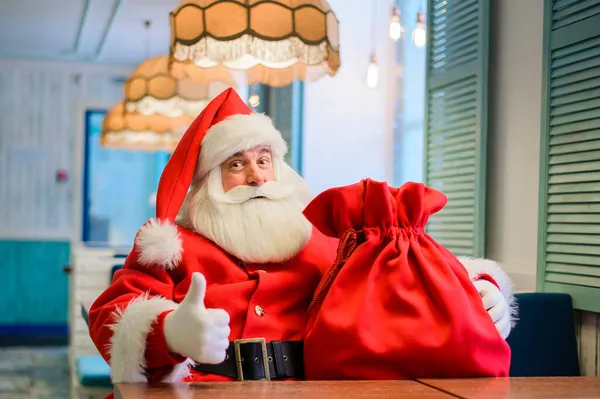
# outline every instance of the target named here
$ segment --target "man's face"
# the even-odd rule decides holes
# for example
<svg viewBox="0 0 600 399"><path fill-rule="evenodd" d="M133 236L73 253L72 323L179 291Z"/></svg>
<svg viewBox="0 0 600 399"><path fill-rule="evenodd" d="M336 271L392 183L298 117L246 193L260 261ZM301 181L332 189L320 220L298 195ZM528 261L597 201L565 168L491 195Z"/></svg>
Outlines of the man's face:
<svg viewBox="0 0 600 399"><path fill-rule="evenodd" d="M205 177L194 186L182 208L182 219L190 224L192 229L234 256L246 262L259 263L284 261L297 255L307 243L312 233L312 226L301 213L312 197L303 179L282 159L271 153L269 146L259 146L234 155L220 165L210 170ZM277 169L277 180L274 176Z"/></svg>
<svg viewBox="0 0 600 399"><path fill-rule="evenodd" d="M269 181L275 181L275 176L270 147L266 146L258 146L251 149L237 153L229 158L221 164L221 171L223 190L227 192L238 186L245 185L258 187Z"/></svg>

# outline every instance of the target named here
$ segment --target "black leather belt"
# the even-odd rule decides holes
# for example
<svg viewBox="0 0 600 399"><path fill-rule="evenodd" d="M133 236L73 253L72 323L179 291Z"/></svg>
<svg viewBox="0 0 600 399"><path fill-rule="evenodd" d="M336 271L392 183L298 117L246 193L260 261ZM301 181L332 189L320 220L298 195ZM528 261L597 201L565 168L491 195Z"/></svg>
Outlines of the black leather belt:
<svg viewBox="0 0 600 399"><path fill-rule="evenodd" d="M242 381L247 380L266 380L288 378L295 378L302 379L304 370L303 365L303 341L272 341L267 343L264 338L253 338L251 339L239 339L231 343L226 353L226 359L222 363L214 365L210 364L197 364L194 368L195 371L226 376Z"/></svg>

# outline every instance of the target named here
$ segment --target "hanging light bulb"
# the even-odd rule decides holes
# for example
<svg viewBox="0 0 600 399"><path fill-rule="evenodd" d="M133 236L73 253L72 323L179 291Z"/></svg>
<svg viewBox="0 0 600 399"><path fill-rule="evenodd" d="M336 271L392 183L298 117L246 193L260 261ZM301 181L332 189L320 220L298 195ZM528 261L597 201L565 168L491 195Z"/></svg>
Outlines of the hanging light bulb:
<svg viewBox="0 0 600 399"><path fill-rule="evenodd" d="M367 86L370 88L376 88L378 83L378 67L376 61L376 57L374 53L372 56L371 54L371 60L367 70Z"/></svg>
<svg viewBox="0 0 600 399"><path fill-rule="evenodd" d="M419 47L423 47L426 43L426 29L424 21L424 15L423 11L419 11L417 18L417 23L412 35L415 46Z"/></svg>
<svg viewBox="0 0 600 399"><path fill-rule="evenodd" d="M255 108L259 106L260 104L260 99L259 95L253 95L249 97L248 102L251 107Z"/></svg>
<svg viewBox="0 0 600 399"><path fill-rule="evenodd" d="M398 6L394 6L392 10L392 16L389 29L389 34L390 38L394 41L398 41L402 34L402 27L400 21L400 11Z"/></svg>

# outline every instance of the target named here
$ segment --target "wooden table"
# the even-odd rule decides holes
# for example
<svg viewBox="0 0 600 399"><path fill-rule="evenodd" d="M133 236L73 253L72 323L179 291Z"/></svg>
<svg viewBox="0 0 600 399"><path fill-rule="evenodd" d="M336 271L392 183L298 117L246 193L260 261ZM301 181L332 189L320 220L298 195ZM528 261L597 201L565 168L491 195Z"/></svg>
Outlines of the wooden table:
<svg viewBox="0 0 600 399"><path fill-rule="evenodd" d="M546 377L542 378L492 378L470 379L425 379L417 381L342 381L236 382L144 385L146 384L115 384L115 399L136 399L140 398L155 399L252 399L256 398L267 399L283 398L288 399L304 398L311 399L409 399L417 398L436 399L462 398L467 399L567 399L600 398L600 377Z"/></svg>
<svg viewBox="0 0 600 399"><path fill-rule="evenodd" d="M252 399L256 398L273 399L281 398L290 399L409 399L417 398L434 399L449 399L453 397L440 391L414 381L303 381L271 382L254 381L250 382L231 382L207 383L146 385L142 384L115 384L115 399L197 399Z"/></svg>
<svg viewBox="0 0 600 399"><path fill-rule="evenodd" d="M527 378L494 378L472 379L423 379L418 381L456 397L468 399L528 399L545 398L567 399L582 398L600 398L600 377L531 377Z"/></svg>

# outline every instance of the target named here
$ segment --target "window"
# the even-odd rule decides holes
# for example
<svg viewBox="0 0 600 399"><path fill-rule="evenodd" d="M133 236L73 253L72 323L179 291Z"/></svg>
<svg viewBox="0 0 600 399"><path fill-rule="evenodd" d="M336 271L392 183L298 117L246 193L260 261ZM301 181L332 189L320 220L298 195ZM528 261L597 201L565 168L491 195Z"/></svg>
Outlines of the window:
<svg viewBox="0 0 600 399"><path fill-rule="evenodd" d="M397 93L395 106L394 135L394 184L399 185L409 181L420 181L446 194L449 202L443 210L431 218L427 227L428 233L440 243L457 255L484 256L485 230L485 197L487 110L487 68L489 33L489 0L467 0L461 1L429 0L426 14L428 43L425 48L416 47L411 39L416 23L416 16L425 3L421 0L400 1L402 24L405 29L396 49L396 61L401 67L396 78Z"/></svg>
<svg viewBox="0 0 600 399"><path fill-rule="evenodd" d="M577 309L600 312L600 88L600 1L546 0L544 30L543 110L541 139L539 239L538 267L537 271L538 291L561 292L570 294Z"/></svg>
<svg viewBox="0 0 600 399"><path fill-rule="evenodd" d="M432 217L427 227L427 232L441 244L457 255L484 256L485 232L485 197L488 75L489 16L490 0L463 0L459 1L429 0L428 21L428 38L429 42L426 66L425 159L425 183L448 196L448 203L442 211Z"/></svg>
<svg viewBox="0 0 600 399"><path fill-rule="evenodd" d="M404 28L402 35L396 44L396 62L399 67L395 68L396 94L394 109L395 118L394 123L393 184L399 186L409 181L423 181L423 156L425 101L425 87L426 55L427 47L417 47L412 40L412 34L417 24L417 13L422 10L423 0L403 0L398 3L401 9L401 23Z"/></svg>
<svg viewBox="0 0 600 399"><path fill-rule="evenodd" d="M107 149L100 146L100 132L106 110L88 110L85 114L85 140L83 182L83 219L82 240L86 245L120 247L131 247L135 235L142 224L155 215L154 196L162 170L168 159L168 154L163 152L148 152Z"/></svg>
<svg viewBox="0 0 600 399"><path fill-rule="evenodd" d="M286 162L294 168L298 173L302 174L302 148L303 90L303 83L296 80L293 84L279 88L273 88L265 85L259 84L252 85L249 89L249 104L256 112L263 113L271 117L275 126L281 133L288 146L289 150L286 156Z"/></svg>

